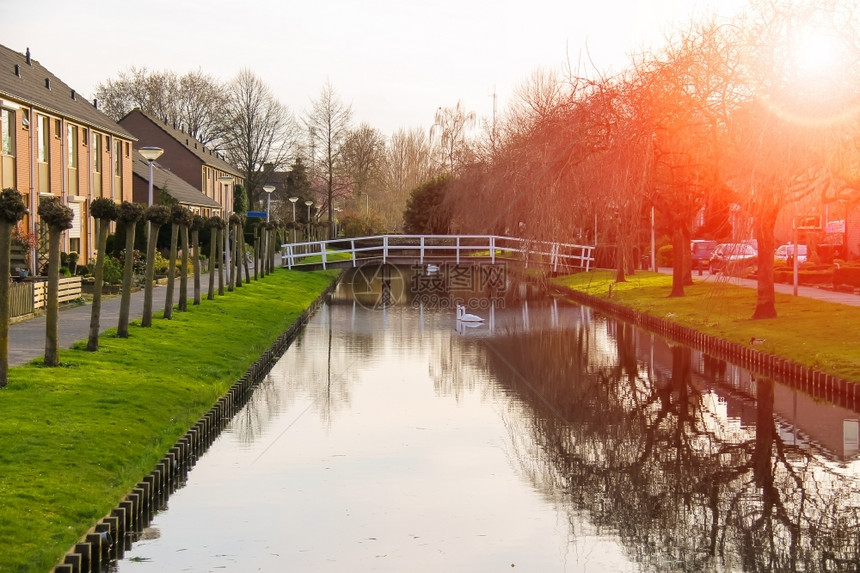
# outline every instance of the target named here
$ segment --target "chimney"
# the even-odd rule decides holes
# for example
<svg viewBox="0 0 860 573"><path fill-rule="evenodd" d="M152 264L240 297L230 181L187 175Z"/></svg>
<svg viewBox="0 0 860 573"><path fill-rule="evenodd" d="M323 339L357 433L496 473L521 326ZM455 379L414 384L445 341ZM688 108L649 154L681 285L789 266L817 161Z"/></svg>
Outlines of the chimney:
<svg viewBox="0 0 860 573"><path fill-rule="evenodd" d="M14 67L14 72L16 76L20 78L20 68L19 64L15 64Z"/></svg>
<svg viewBox="0 0 860 573"><path fill-rule="evenodd" d="M75 90L73 89L71 89L71 99L74 100L76 99L75 95Z"/></svg>
<svg viewBox="0 0 860 573"><path fill-rule="evenodd" d="M45 85L46 89L51 89L50 82L50 78L45 78Z"/></svg>
<svg viewBox="0 0 860 573"><path fill-rule="evenodd" d="M25 59L26 57L25 61L27 65L31 65L30 51L29 46L26 50Z"/></svg>
<svg viewBox="0 0 860 573"><path fill-rule="evenodd" d="M98 100L96 99L93 100L93 105L95 109L98 109Z"/></svg>

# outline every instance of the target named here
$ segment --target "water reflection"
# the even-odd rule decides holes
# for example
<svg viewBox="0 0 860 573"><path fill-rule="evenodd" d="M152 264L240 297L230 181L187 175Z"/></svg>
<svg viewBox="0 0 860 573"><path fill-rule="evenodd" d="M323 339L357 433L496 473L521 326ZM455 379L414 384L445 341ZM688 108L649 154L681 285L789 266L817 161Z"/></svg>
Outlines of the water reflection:
<svg viewBox="0 0 860 573"><path fill-rule="evenodd" d="M345 285L315 317L225 432L189 474L188 486L172 497L170 510L155 517L161 537L138 542L116 571L181 570L494 570L516 568L535 571L855 571L860 558L857 465L857 414L801 393L584 308L550 300L512 300L475 309L486 321L470 328L456 322L453 306L420 298L381 273L364 281L392 284L387 301L370 288L356 298L354 283Z"/></svg>

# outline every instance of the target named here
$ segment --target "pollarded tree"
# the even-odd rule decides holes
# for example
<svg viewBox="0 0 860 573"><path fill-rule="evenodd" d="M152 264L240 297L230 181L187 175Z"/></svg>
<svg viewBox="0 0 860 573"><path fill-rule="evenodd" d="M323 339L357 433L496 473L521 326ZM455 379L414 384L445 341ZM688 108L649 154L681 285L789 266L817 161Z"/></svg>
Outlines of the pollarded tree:
<svg viewBox="0 0 860 573"><path fill-rule="evenodd" d="M184 215L180 219L179 231L181 251L180 285L178 301L178 310L183 312L187 310L187 289L189 250L189 231L194 219L194 214L188 209L183 207Z"/></svg>
<svg viewBox="0 0 860 573"><path fill-rule="evenodd" d="M144 301L143 312L141 324L142 327L152 327L152 315L154 272L154 265L156 253L156 245L160 228L171 220L171 209L164 205L151 205L146 211L143 218L148 222L149 234L147 238L147 254L145 274Z"/></svg>
<svg viewBox="0 0 860 573"><path fill-rule="evenodd" d="M118 338L128 338L129 334L128 330L130 311L131 292L134 268L134 244L137 224L142 218L145 207L141 204L124 201L118 208L118 220L125 230L125 250L120 312L117 333Z"/></svg>
<svg viewBox="0 0 860 573"><path fill-rule="evenodd" d="M12 230L20 220L22 220L27 210L21 193L14 189L7 188L0 191L0 277L4 277L0 282L0 388L4 388L8 383L8 361L10 310L10 282L6 277L10 276L11 267L10 252Z"/></svg>
<svg viewBox="0 0 860 573"><path fill-rule="evenodd" d="M177 204L172 206L170 212L171 232L169 258L167 281L165 297L165 304L163 314L163 318L168 319L172 318L175 283L176 265L178 245L179 230L186 213L187 209Z"/></svg>
<svg viewBox="0 0 860 573"><path fill-rule="evenodd" d="M242 259L244 259L244 246L243 219L239 214L234 212L230 215L229 222L229 229L228 234L232 233L234 238L231 247L231 261L228 279L228 291L233 291L235 287L242 287Z"/></svg>
<svg viewBox="0 0 860 573"><path fill-rule="evenodd" d="M44 363L48 366L59 366L59 285L60 243L63 231L71 228L74 215L73 211L62 203L59 197L51 196L40 199L38 210L38 214L43 224L48 226L48 237L49 241L48 256L48 277L46 323L46 337Z"/></svg>
<svg viewBox="0 0 860 573"><path fill-rule="evenodd" d="M88 351L98 351L101 307L101 294L103 282L106 245L111 222L117 219L118 213L117 204L111 199L102 197L92 200L90 207L90 213L97 222L97 241L96 245L97 255L94 276L94 282L93 299L91 309L91 317L87 347Z"/></svg>
<svg viewBox="0 0 860 573"><path fill-rule="evenodd" d="M223 233L225 222L223 218L219 216L211 216L205 221L210 230L210 252L209 275L209 285L207 299L212 301L215 297L215 268L217 264L219 283L218 295L223 295L224 291Z"/></svg>
<svg viewBox="0 0 860 573"><path fill-rule="evenodd" d="M199 305L201 302L201 278L200 255L199 231L207 226L207 220L200 215L196 214L192 218L190 229L191 235L191 243L193 255L192 262L194 277L194 286L193 305ZM212 272L211 263L210 265L210 275Z"/></svg>

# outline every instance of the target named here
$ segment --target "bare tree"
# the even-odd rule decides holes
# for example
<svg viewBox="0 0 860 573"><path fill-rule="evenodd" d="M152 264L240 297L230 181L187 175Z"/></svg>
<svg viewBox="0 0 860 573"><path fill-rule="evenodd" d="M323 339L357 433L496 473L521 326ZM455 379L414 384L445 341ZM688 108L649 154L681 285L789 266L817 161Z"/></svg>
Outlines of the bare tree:
<svg viewBox="0 0 860 573"><path fill-rule="evenodd" d="M475 126L476 118L474 112L467 112L459 101L454 108L439 108L435 114L434 123L430 131L431 148L435 141L438 145L439 153L438 163L441 169L454 175L459 167L471 162L473 158L473 154L467 134L469 130Z"/></svg>
<svg viewBox="0 0 860 573"><path fill-rule="evenodd" d="M343 173L348 177L352 184L352 209L359 212L362 206L367 205L368 197L373 196L378 205L380 201L382 178L382 167L385 157L385 138L381 131L363 123L357 128L349 131L344 141L341 156L341 165Z"/></svg>
<svg viewBox="0 0 860 573"><path fill-rule="evenodd" d="M428 138L424 129L416 128L411 130L401 129L392 134L387 146L382 168L381 195L374 210L383 217L390 230L402 229L403 215L411 191L431 178L433 171ZM357 210L361 211L361 206L357 205Z"/></svg>
<svg viewBox="0 0 860 573"><path fill-rule="evenodd" d="M248 69L243 69L229 85L227 111L223 125L226 152L229 162L238 167L242 174L250 205L255 205L263 193L262 186L271 172L284 169L297 144L298 127L292 115L275 97L268 86Z"/></svg>
<svg viewBox="0 0 860 573"><path fill-rule="evenodd" d="M108 79L97 87L95 97L101 110L117 121L136 108L162 120L189 134L206 145L218 149L222 140L221 124L227 99L225 87L212 77L197 70L178 77L173 71L156 72L143 68L131 67L128 71L120 72L116 79Z"/></svg>
<svg viewBox="0 0 860 573"><path fill-rule="evenodd" d="M345 104L340 100L331 84L327 82L317 99L313 101L311 110L304 119L312 140L312 169L314 165L320 172L324 183L324 203L321 207L328 212L329 239L334 237L333 203L335 196L349 191L348 183L339 171L342 159L343 146L349 133L352 114L351 106Z"/></svg>

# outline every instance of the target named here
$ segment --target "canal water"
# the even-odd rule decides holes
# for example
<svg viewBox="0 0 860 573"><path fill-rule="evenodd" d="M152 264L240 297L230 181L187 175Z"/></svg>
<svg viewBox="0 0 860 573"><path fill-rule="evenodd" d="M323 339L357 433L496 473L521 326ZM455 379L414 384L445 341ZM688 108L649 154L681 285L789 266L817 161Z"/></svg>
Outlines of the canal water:
<svg viewBox="0 0 860 573"><path fill-rule="evenodd" d="M584 308L551 299L462 290L425 281L411 272L347 276L189 475L111 572L246 571L492 571L579 572L710 571L856 571L860 560L860 484L858 480L858 414ZM485 320L476 324L455 320L457 302Z"/></svg>

